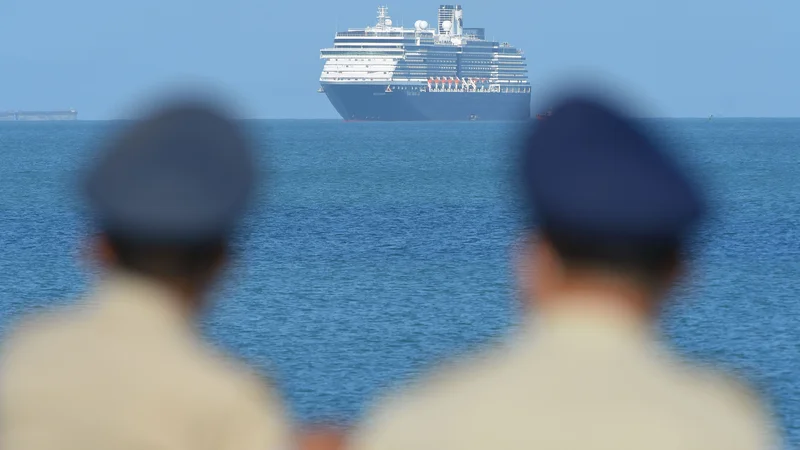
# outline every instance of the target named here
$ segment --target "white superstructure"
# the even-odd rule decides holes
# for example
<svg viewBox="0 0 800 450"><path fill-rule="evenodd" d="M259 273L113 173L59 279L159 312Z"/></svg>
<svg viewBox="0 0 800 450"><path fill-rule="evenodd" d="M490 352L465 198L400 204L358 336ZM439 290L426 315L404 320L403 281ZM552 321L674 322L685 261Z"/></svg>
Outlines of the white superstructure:
<svg viewBox="0 0 800 450"><path fill-rule="evenodd" d="M422 20L417 20L412 29L394 25L385 6L378 8L377 23L373 26L336 33L333 47L321 49L320 56L325 62L320 78L321 84L336 83L356 84L417 85L424 90L515 92L530 92L525 58L522 52L506 43L486 41L483 28L463 28L463 12L460 5L443 5L439 7L437 23L433 26Z"/></svg>

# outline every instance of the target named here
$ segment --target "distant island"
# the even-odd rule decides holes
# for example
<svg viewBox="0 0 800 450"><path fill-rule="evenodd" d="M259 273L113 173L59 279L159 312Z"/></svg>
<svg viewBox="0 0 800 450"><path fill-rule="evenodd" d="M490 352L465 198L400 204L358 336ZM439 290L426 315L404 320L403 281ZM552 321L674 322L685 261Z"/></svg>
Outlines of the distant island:
<svg viewBox="0 0 800 450"><path fill-rule="evenodd" d="M41 111L0 111L0 121L52 121L77 120L77 111L73 109L67 110Z"/></svg>

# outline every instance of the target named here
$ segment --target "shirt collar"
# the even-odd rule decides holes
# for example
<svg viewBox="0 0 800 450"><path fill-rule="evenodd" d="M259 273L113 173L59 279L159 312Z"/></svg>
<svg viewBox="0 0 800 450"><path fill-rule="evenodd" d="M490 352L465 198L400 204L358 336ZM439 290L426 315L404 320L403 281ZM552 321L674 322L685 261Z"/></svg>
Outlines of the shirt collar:
<svg viewBox="0 0 800 450"><path fill-rule="evenodd" d="M566 298L554 309L539 312L529 317L523 329L526 340L531 339L545 345L549 344L594 350L610 349L615 350L624 348L633 349L647 349L654 350L659 339L656 327L646 319L633 313L606 307L601 297L595 302L573 302Z"/></svg>
<svg viewBox="0 0 800 450"><path fill-rule="evenodd" d="M140 323L148 329L152 330L163 329L189 329L193 327L192 320L182 305L183 301L178 293L161 282L143 276L119 270L105 274L90 297L90 301L101 311L125 322Z"/></svg>

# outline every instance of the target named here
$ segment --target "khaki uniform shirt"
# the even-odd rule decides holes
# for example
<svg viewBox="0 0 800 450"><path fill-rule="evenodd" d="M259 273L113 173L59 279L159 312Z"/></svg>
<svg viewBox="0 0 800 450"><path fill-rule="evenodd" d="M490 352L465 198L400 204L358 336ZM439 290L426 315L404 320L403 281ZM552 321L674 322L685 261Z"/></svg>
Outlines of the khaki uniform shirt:
<svg viewBox="0 0 800 450"><path fill-rule="evenodd" d="M350 450L668 450L774 450L780 445L770 419L754 396L730 379L680 362L657 344L657 340L645 326L618 316L591 315L572 311L543 318L522 331L511 344L439 373L400 396L396 396L381 404L351 438Z"/></svg>
<svg viewBox="0 0 800 450"><path fill-rule="evenodd" d="M217 354L202 343L185 316L179 313L176 300L168 290L138 277L116 274L105 281L88 301L78 306L40 316L22 325L3 348L0 363L0 447L4 450L263 450L288 448L290 433L279 399L252 373Z"/></svg>

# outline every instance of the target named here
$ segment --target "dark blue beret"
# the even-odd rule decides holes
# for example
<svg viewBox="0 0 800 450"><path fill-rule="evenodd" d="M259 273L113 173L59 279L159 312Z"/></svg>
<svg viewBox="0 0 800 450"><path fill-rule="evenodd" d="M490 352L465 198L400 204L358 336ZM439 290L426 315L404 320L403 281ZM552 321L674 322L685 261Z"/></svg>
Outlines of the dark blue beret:
<svg viewBox="0 0 800 450"><path fill-rule="evenodd" d="M609 103L592 96L575 95L561 100L552 110L552 115L533 123L523 147L523 186L532 212L533 224L556 233L577 238L624 242L681 240L703 215L704 205L700 193L686 175L660 146L658 141L637 123Z"/></svg>
<svg viewBox="0 0 800 450"><path fill-rule="evenodd" d="M232 232L245 209L254 185L255 171L251 150L243 133L232 119L210 105L190 102L172 104L137 122L121 134L101 156L88 174L86 193L95 220L102 230L121 238L162 243L180 243L224 238Z"/></svg>

